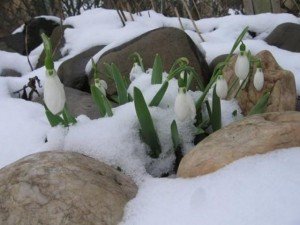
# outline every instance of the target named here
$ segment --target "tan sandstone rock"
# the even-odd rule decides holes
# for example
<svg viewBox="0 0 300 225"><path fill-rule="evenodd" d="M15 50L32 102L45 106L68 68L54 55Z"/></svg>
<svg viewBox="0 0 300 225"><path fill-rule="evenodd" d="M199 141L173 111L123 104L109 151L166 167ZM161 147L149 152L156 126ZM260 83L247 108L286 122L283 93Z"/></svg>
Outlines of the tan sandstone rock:
<svg viewBox="0 0 300 225"><path fill-rule="evenodd" d="M179 166L178 172L178 176L183 177L194 177L206 174L211 173L241 158L257 154L262 154L276 149L300 146L300 112L286 112L282 113L269 113L252 116L231 124L212 134L201 142L183 158Z"/></svg>
<svg viewBox="0 0 300 225"><path fill-rule="evenodd" d="M296 106L297 96L295 80L293 73L289 71L282 69L278 64L271 53L265 50L261 52L256 55L257 58L261 59L265 80L263 88L260 92L256 90L253 84L253 76L250 77L250 80L244 89L242 89L240 93L237 97L238 102L241 109L244 115L247 115L267 89L271 91L271 93L266 111L267 112L271 112L292 111L296 110ZM228 66L224 68L223 73L225 78L228 82L229 87L233 83L236 77L234 71L234 67L236 60L237 56L233 56ZM236 84L228 98L232 98L238 90L238 84ZM255 71L257 67L253 67L253 71Z"/></svg>
<svg viewBox="0 0 300 225"><path fill-rule="evenodd" d="M0 170L0 224L11 225L92 225L114 225L119 223L122 219L124 206L137 192L137 186L127 177L118 171L96 160L78 153L66 152L44 152L28 156Z"/></svg>

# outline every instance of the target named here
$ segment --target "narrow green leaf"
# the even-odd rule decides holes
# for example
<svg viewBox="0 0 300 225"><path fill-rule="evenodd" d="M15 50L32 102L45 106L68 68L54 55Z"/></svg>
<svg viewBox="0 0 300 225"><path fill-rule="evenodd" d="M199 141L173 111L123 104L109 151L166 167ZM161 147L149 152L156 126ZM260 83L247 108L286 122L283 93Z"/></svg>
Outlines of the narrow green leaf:
<svg viewBox="0 0 300 225"><path fill-rule="evenodd" d="M151 84L161 84L162 82L163 65L161 57L160 57L157 53L154 61L152 75L151 80Z"/></svg>
<svg viewBox="0 0 300 225"><path fill-rule="evenodd" d="M256 114L264 113L266 110L268 102L270 96L270 92L267 92L263 94L256 104L250 111L248 114L248 116Z"/></svg>
<svg viewBox="0 0 300 225"><path fill-rule="evenodd" d="M98 69L97 65L92 57L92 65L93 71L94 79L100 79L100 71Z"/></svg>
<svg viewBox="0 0 300 225"><path fill-rule="evenodd" d="M52 127L54 127L60 124L64 124L64 120L58 115L56 115L52 114L45 106L45 113L49 122Z"/></svg>
<svg viewBox="0 0 300 225"><path fill-rule="evenodd" d="M174 171L177 172L180 162L181 161L183 157L182 150L182 145L180 139L178 130L177 125L175 120L174 119L171 125L171 136L173 144L173 145L175 156Z"/></svg>
<svg viewBox="0 0 300 225"><path fill-rule="evenodd" d="M108 117L112 117L113 115L112 108L110 103L104 94L101 93L101 97L104 105L105 110L108 116Z"/></svg>
<svg viewBox="0 0 300 225"><path fill-rule="evenodd" d="M212 107L213 105L212 109L211 122L212 128L214 132L220 129L222 125L221 120L221 107L220 98L217 96L216 91L216 87L215 85L213 92Z"/></svg>
<svg viewBox="0 0 300 225"><path fill-rule="evenodd" d="M124 104L128 102L128 96L126 86L124 80L123 80L120 72L116 65L112 63L111 68L114 80L116 85L118 96L119 103L120 105Z"/></svg>
<svg viewBox="0 0 300 225"><path fill-rule="evenodd" d="M69 112L66 106L65 106L62 113L64 119L66 124L68 125L77 123L77 121Z"/></svg>
<svg viewBox="0 0 300 225"><path fill-rule="evenodd" d="M141 91L138 88L134 87L134 103L136 112L141 128L141 135L144 142L149 146L151 150L149 154L150 157L154 158L158 158L161 152L161 148L158 137L156 131L154 127L153 121L148 108Z"/></svg>
<svg viewBox="0 0 300 225"><path fill-rule="evenodd" d="M178 130L177 125L175 120L174 119L171 125L171 134L173 145L175 151L179 149L177 148L180 147L181 143Z"/></svg>
<svg viewBox="0 0 300 225"><path fill-rule="evenodd" d="M54 70L54 65L52 55L52 47L51 42L49 37L43 33L42 32L41 37L43 41L45 56L44 64L47 70L50 71Z"/></svg>
<svg viewBox="0 0 300 225"><path fill-rule="evenodd" d="M150 103L149 106L158 106L163 98L167 90L169 84L168 81L165 81L159 90L153 98Z"/></svg>
<svg viewBox="0 0 300 225"><path fill-rule="evenodd" d="M195 135L198 135L206 133L205 132L205 130L201 129L203 128L197 127L197 129L195 133Z"/></svg>
<svg viewBox="0 0 300 225"><path fill-rule="evenodd" d="M210 120L212 117L212 113L210 105L207 99L205 102L205 103Z"/></svg>
<svg viewBox="0 0 300 225"><path fill-rule="evenodd" d="M91 94L93 99L97 106L99 111L100 117L104 117L106 115L106 111L104 103L102 98L101 95L102 94L100 90L93 84L91 86Z"/></svg>

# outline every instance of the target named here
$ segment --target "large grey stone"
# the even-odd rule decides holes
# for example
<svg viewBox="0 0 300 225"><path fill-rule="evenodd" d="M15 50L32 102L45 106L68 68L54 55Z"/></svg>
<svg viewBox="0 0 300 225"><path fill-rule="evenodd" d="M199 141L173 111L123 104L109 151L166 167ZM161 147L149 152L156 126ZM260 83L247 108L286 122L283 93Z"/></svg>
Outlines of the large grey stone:
<svg viewBox="0 0 300 225"><path fill-rule="evenodd" d="M85 71L85 68L88 61L98 52L105 46L95 46L63 62L60 66L57 72L62 82L65 86L87 92L90 92L89 80Z"/></svg>
<svg viewBox="0 0 300 225"><path fill-rule="evenodd" d="M279 25L269 34L269 36L264 40L270 45L272 45L282 49L294 52L300 52L300 24L292 23L284 23Z"/></svg>
<svg viewBox="0 0 300 225"><path fill-rule="evenodd" d="M116 225L122 220L124 205L137 194L137 187L132 180L120 172L107 165L92 158L77 153L69 152L59 152L54 151L34 154L26 157L0 170L0 224L7 225L97 225Z"/></svg>
<svg viewBox="0 0 300 225"><path fill-rule="evenodd" d="M104 63L114 63L119 68L122 75L125 76L129 76L133 63L129 57L135 52L139 53L143 59L145 69L152 68L156 53L160 55L163 61L165 71L169 71L175 60L181 57L187 57L190 62L190 66L194 67L199 76L205 83L210 79L209 69L206 61L204 55L200 52L198 48L187 34L181 30L175 28L167 27L150 31L130 41L108 51L102 55L97 63L98 68L101 74L105 74ZM116 89L113 81L105 76L101 77L107 82L108 86L107 94L111 95L115 93ZM92 81L92 73L89 75Z"/></svg>

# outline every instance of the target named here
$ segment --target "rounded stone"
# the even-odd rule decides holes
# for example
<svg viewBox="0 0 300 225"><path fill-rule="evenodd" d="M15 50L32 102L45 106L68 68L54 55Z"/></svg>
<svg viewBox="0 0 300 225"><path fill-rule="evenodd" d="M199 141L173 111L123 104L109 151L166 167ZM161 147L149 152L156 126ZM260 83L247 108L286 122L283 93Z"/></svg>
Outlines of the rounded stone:
<svg viewBox="0 0 300 225"><path fill-rule="evenodd" d="M13 225L19 224L24 225L94 225L110 225L117 224L122 220L124 205L137 194L137 187L132 180L120 172L103 163L91 158L78 153L53 151L34 154L26 157L0 170L0 224Z"/></svg>

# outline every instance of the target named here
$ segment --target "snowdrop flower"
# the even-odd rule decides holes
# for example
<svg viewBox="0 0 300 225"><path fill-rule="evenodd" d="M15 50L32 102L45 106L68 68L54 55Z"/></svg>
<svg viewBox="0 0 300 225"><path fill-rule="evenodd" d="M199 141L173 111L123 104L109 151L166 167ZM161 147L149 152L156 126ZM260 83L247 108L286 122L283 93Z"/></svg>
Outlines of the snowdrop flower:
<svg viewBox="0 0 300 225"><path fill-rule="evenodd" d="M143 72L142 68L137 64L139 63L134 63L134 64L131 70L130 75L130 80L132 81L141 74L143 73Z"/></svg>
<svg viewBox="0 0 300 225"><path fill-rule="evenodd" d="M226 98L228 90L228 86L226 81L223 76L224 75L220 75L217 80L216 83L216 92L219 98L224 99Z"/></svg>
<svg viewBox="0 0 300 225"><path fill-rule="evenodd" d="M185 88L179 88L179 92L175 100L174 110L177 118L181 121L184 121L190 119L194 119L196 115L196 111L195 104L190 94L188 94L185 90Z"/></svg>
<svg viewBox="0 0 300 225"><path fill-rule="evenodd" d="M254 73L254 78L253 82L254 86L255 87L257 91L261 91L263 87L264 83L264 75L262 71L262 68L257 68L255 74Z"/></svg>
<svg viewBox="0 0 300 225"><path fill-rule="evenodd" d="M95 86L100 90L102 94L106 96L106 89L108 88L107 83L103 80L99 80L101 79L97 78L93 81L95 82Z"/></svg>
<svg viewBox="0 0 300 225"><path fill-rule="evenodd" d="M46 70L46 77L44 85L44 101L47 107L50 111L52 113L55 115L58 114L63 111L65 105L66 99L64 88L55 70Z"/></svg>
<svg viewBox="0 0 300 225"><path fill-rule="evenodd" d="M242 42L240 49L240 52L237 58L235 65L235 73L237 77L241 80L245 80L249 72L250 64L247 56L245 50L245 46Z"/></svg>

